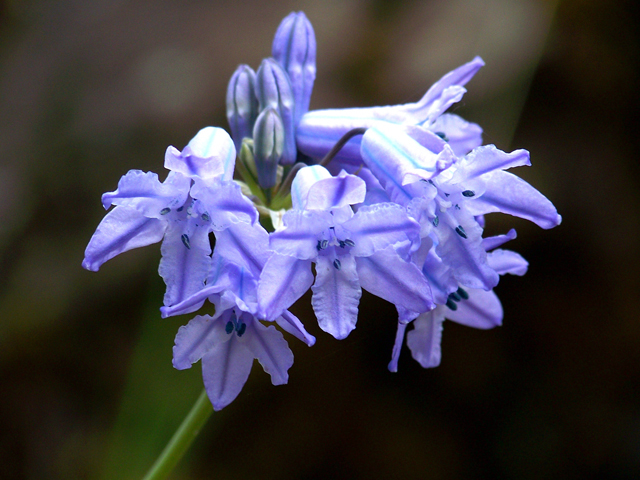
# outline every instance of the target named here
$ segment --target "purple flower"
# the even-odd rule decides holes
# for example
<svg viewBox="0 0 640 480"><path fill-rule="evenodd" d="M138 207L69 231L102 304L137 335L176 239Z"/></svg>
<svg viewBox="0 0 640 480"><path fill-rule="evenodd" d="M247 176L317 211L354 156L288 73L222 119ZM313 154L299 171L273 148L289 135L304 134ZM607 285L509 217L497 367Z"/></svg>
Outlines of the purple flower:
<svg viewBox="0 0 640 480"><path fill-rule="evenodd" d="M419 245L419 225L407 216L403 208L391 203L362 206L354 215L351 205L362 203L365 196L365 182L355 176L344 173L333 178L323 166L313 166L300 169L292 185L293 209L284 215L284 227L271 234L270 245L275 252L267 262L261 275L258 290L259 301L266 318L272 318L303 295L312 284L311 262L316 263L316 278L313 287L312 305L321 328L338 339L345 338L355 327L361 288L389 301L414 311L426 311L433 307L428 284L418 268L404 258Z"/></svg>
<svg viewBox="0 0 640 480"><path fill-rule="evenodd" d="M271 252L268 248L268 234L259 224L239 223L216 233L216 245L210 275L202 288L178 304L161 308L163 317L197 311L207 299L215 305L215 315L197 316L186 325L180 328L175 340L173 365L178 369L190 368L192 364L201 359L205 387L214 409L218 410L226 406L237 397L248 377L254 359L258 360L275 385L287 383L289 369L293 363L293 355L281 333L272 326L263 325L257 312L257 284L260 273ZM310 346L315 343L314 337L308 334L298 319L288 311L280 311L275 319L278 325Z"/></svg>
<svg viewBox="0 0 640 480"><path fill-rule="evenodd" d="M459 286L451 270L431 249L424 260L422 271L429 280L435 301L438 305L431 311L422 313L412 322L414 327L407 335L407 345L411 351L413 358L426 369L440 365L442 328L445 318L470 327L481 329L489 329L502 324L503 310L500 302L493 290L463 288ZM514 252L495 248L516 237L515 230L511 230L508 234L484 239L483 246L486 250L496 249L487 254L487 263L498 275L511 274L522 276L527 272L528 264L520 255ZM410 322L400 320L398 324L396 338L389 367L389 371L397 371L398 360L406 329Z"/></svg>
<svg viewBox="0 0 640 480"><path fill-rule="evenodd" d="M457 282L465 287L490 290L498 283L498 274L487 262L486 250L482 244L482 227L476 218L487 213L499 211L530 220L544 228L550 228L559 224L561 219L552 203L527 183L502 169L529 164L529 153L522 149L507 154L491 145L477 148L462 158L458 158L447 143L434 134L421 128L379 124L367 130L361 142L362 158L392 200L406 207L409 214L421 224L421 236L430 236L435 246L435 252L451 270Z"/></svg>
<svg viewBox="0 0 640 480"><path fill-rule="evenodd" d="M467 90L463 87L485 63L477 56L470 62L447 74L434 84L418 102L409 104L378 107L320 110L307 112L299 122L296 133L296 139L299 151L314 158L322 158L346 132L356 128L368 128L380 122L401 125L418 125L448 140L450 146L456 154L461 155L480 145L482 130L478 125L467 122L458 116L444 113L451 105L459 101ZM353 137L336 156L338 163L357 167L362 164L360 153L361 137Z"/></svg>
<svg viewBox="0 0 640 480"><path fill-rule="evenodd" d="M172 146L166 150L165 167L171 171L162 184L155 173L132 170L122 177L116 191L105 193L102 199L105 209L116 204L99 225L86 248L83 267L96 272L104 262L125 251L162 241L162 258L159 271L167 286L164 302L168 305L177 303L200 289L209 272L211 249L208 236L209 231L222 230L237 222L255 222L257 218L255 207L241 192L239 186L231 181L235 160L235 148L228 134L220 128L208 127L199 132L181 152Z"/></svg>

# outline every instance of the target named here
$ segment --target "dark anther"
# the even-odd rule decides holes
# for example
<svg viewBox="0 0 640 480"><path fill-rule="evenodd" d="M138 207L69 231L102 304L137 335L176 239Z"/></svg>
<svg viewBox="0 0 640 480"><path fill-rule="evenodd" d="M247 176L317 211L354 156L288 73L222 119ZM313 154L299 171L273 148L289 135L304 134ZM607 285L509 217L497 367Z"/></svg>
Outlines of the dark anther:
<svg viewBox="0 0 640 480"><path fill-rule="evenodd" d="M448 142L448 138L447 138L445 133L443 132L435 132L436 135L445 141Z"/></svg>
<svg viewBox="0 0 640 480"><path fill-rule="evenodd" d="M338 270L342 269L341 268L341 262L337 259L336 258L333 262L333 266Z"/></svg>
<svg viewBox="0 0 640 480"><path fill-rule="evenodd" d="M209 222L210 221L210 217L208 213L206 213L206 212L202 214L201 217L205 222Z"/></svg>
<svg viewBox="0 0 640 480"><path fill-rule="evenodd" d="M345 239L344 242L347 246L353 247L355 246L355 242L354 242L350 239Z"/></svg>
<svg viewBox="0 0 640 480"><path fill-rule="evenodd" d="M346 244L343 240L339 240L339 247L341 248L345 248Z"/></svg>
<svg viewBox="0 0 640 480"><path fill-rule="evenodd" d="M326 249L328 245L328 240L324 239L326 240L322 240L321 247L322 249Z"/></svg>
<svg viewBox="0 0 640 480"><path fill-rule="evenodd" d="M182 242L187 249L190 249L190 240L187 234L182 234L181 237Z"/></svg>
<svg viewBox="0 0 640 480"><path fill-rule="evenodd" d="M450 195L450 194L445 192L445 197L449 197Z"/></svg>
<svg viewBox="0 0 640 480"><path fill-rule="evenodd" d="M457 292L453 292L448 295L448 298L453 300L457 302L461 301L461 297L459 296Z"/></svg>
<svg viewBox="0 0 640 480"><path fill-rule="evenodd" d="M246 324L244 323L238 323L236 330L238 337L240 337L245 333L246 329Z"/></svg>
<svg viewBox="0 0 640 480"><path fill-rule="evenodd" d="M316 247L317 251L323 250L322 249L322 244L320 240L318 240Z"/></svg>
<svg viewBox="0 0 640 480"><path fill-rule="evenodd" d="M227 334L231 334L233 332L234 328L232 321L228 321L225 326L225 331Z"/></svg>
<svg viewBox="0 0 640 480"><path fill-rule="evenodd" d="M169 213L171 210L170 208L166 207L167 208L163 208L160 212L161 215L165 215Z"/></svg>
<svg viewBox="0 0 640 480"><path fill-rule="evenodd" d="M446 305L449 309L453 311L457 310L458 306L452 299L448 298L446 304Z"/></svg>
<svg viewBox="0 0 640 480"><path fill-rule="evenodd" d="M460 225L455 228L456 233L460 236L465 239L467 239L467 235L462 226L461 227Z"/></svg>
<svg viewBox="0 0 640 480"><path fill-rule="evenodd" d="M437 215L432 221L432 223L434 227L438 227L439 223L439 218Z"/></svg>
<svg viewBox="0 0 640 480"><path fill-rule="evenodd" d="M469 294L461 287L459 287L456 293L463 299L465 300L469 299Z"/></svg>
<svg viewBox="0 0 640 480"><path fill-rule="evenodd" d="M460 210L460 206L457 204L455 204L454 207L456 210Z"/></svg>
<svg viewBox="0 0 640 480"><path fill-rule="evenodd" d="M182 206L178 208L177 211L180 212L184 209L184 206Z"/></svg>
<svg viewBox="0 0 640 480"><path fill-rule="evenodd" d="M470 190L466 190L462 192L462 195L466 197L471 197L475 196L475 192L474 192Z"/></svg>

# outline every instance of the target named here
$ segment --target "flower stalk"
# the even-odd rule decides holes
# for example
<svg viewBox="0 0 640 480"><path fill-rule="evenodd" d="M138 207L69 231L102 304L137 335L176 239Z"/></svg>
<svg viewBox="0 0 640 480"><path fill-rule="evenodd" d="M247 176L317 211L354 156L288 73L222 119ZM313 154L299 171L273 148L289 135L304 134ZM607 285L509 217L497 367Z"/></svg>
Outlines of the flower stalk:
<svg viewBox="0 0 640 480"><path fill-rule="evenodd" d="M196 402L161 454L142 480L155 480L166 479L182 458L210 416L213 411L212 405L207 395L205 390L203 390Z"/></svg>

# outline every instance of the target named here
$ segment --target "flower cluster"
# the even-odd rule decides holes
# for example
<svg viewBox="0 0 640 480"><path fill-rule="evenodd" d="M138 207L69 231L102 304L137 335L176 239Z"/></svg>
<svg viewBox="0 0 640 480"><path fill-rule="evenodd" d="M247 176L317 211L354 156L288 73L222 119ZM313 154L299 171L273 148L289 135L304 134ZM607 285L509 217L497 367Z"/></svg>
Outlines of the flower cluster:
<svg viewBox="0 0 640 480"><path fill-rule="evenodd" d="M302 12L287 15L275 34L271 55L256 72L242 64L232 76L227 93L227 110L232 137L218 127L203 128L182 151L170 146L164 155L168 177L161 183L156 174L133 170L121 178L117 189L102 196L105 209L115 206L99 225L86 250L83 267L95 271L108 259L134 248L162 241L159 272L166 284L162 317L197 312L207 300L215 306L215 315L199 315L178 330L173 353L175 368L184 369L201 359L205 387L215 409L221 409L238 396L256 358L276 385L285 383L294 358L280 329L311 346L316 340L288 309L311 287L313 307L320 329L341 340L355 328L362 288L394 304L398 310L397 333L389 369L395 371L408 324L406 342L414 358L425 368L440 364L440 343L444 318L482 330L502 324L503 311L493 290L502 274L524 275L529 265L519 254L499 247L516 236L515 230L493 237L483 237L484 214L501 212L527 219L546 229L558 225L561 219L552 203L527 183L505 170L530 164L527 150L505 153L492 145L482 146L481 127L445 111L464 96L464 86L484 64L479 57L442 77L417 103L382 107L307 111L315 76L316 43L312 26Z"/></svg>

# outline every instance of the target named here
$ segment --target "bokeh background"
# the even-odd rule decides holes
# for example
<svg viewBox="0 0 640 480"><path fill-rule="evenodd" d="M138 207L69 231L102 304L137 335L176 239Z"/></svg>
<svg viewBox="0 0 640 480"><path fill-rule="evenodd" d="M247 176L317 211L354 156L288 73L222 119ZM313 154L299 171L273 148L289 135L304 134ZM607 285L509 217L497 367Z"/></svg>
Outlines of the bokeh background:
<svg viewBox="0 0 640 480"><path fill-rule="evenodd" d="M318 339L313 349L291 340L296 359L287 386L273 387L257 363L239 399L211 419L172 479L315 479L640 478L640 241L639 101L638 11L636 1L578 0L338 1L281 1L275 2L62 0L58 1L4 1L0 10L0 479L138 479L144 474L201 391L200 366L179 373L170 366L174 332L190 317L159 319L163 285L157 274L159 247L131 251L107 263L98 274L80 269L84 248L103 213L99 195L115 188L121 175L133 168L161 173L166 146L182 148L203 125L225 125L225 83L240 62L257 68L281 19L292 10L304 10L316 29L319 68L311 108L398 104L417 100L438 77L479 54L487 64L467 86L469 92L453 111L484 126L486 142L504 149L530 149L534 166L516 171L551 199L565 220L550 232L510 216L488 216L488 232L503 232L514 225L520 236L510 245L532 263L525 278L504 277L497 289L505 310L504 327L480 332L445 322L442 366L423 371L404 349L396 375L386 370L395 331L395 309L365 293L357 329L341 343L318 330L305 298L294 308Z"/></svg>

